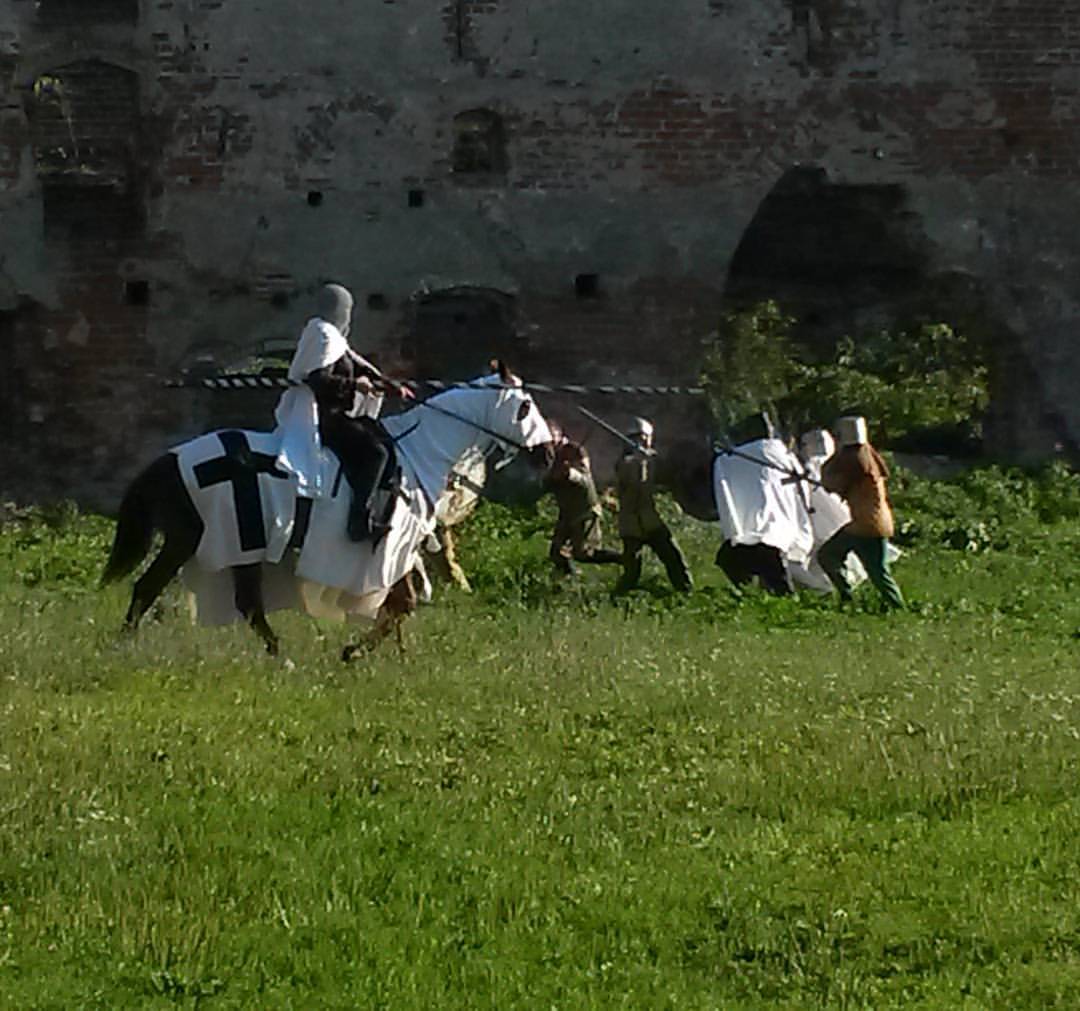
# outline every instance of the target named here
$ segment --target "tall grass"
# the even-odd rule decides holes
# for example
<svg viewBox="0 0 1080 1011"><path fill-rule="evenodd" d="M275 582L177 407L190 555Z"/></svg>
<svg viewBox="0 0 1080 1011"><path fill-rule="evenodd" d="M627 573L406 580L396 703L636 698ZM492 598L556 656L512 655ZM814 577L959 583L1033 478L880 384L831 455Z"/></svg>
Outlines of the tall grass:
<svg viewBox="0 0 1080 1011"><path fill-rule="evenodd" d="M1017 510L985 545L950 547L949 491L910 481L907 519L918 522L896 574L914 605L906 614L882 616L870 591L844 611L831 600L734 595L710 564L716 530L677 521L700 588L687 600L667 593L658 567L630 599L608 599L615 571L585 568L578 583L553 587L542 556L548 515L520 518L488 509L462 545L477 592L471 597L446 589L408 627L406 656L388 649L351 668L338 663L341 632L290 616L274 617L293 666L265 659L249 631L191 629L176 596L130 641L116 636L125 594L91 589L110 526L96 517L28 515L5 525L0 543L0 1006L16 1008L405 1008L1074 1007L1080 999L1080 864L1077 857L1080 682L1076 661L1080 608L1072 594L1080 536L1067 510Z"/></svg>

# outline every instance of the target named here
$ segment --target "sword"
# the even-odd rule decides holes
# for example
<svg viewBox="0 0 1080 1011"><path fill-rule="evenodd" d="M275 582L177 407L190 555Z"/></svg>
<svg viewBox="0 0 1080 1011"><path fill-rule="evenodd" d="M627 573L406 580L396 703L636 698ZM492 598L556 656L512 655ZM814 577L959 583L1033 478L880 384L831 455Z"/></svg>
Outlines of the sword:
<svg viewBox="0 0 1080 1011"><path fill-rule="evenodd" d="M657 451L643 447L610 424L597 416L584 407L579 405L577 410L590 420L621 441L633 451L647 457L654 457Z"/></svg>
<svg viewBox="0 0 1080 1011"><path fill-rule="evenodd" d="M783 483L805 483L824 488L823 484L806 473L799 473L766 460L747 454L723 442L715 447L720 454L735 456L753 463L759 466L775 470L785 475L787 479Z"/></svg>

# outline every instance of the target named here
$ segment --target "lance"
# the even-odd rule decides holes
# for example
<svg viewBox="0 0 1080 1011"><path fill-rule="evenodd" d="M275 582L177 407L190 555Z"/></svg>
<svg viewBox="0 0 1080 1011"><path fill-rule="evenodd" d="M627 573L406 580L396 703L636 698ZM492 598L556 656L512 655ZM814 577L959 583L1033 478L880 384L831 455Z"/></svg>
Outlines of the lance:
<svg viewBox="0 0 1080 1011"><path fill-rule="evenodd" d="M685 396L696 397L706 395L704 387L684 386L553 384L525 381L520 388L537 393L582 395ZM182 377L163 381L166 388L185 388L211 390L283 389L298 384L285 376L256 373L230 373L203 377ZM437 391L477 388L479 384L471 381L450 381L435 379L412 379L396 380L390 379L390 383L418 391L426 387Z"/></svg>
<svg viewBox="0 0 1080 1011"><path fill-rule="evenodd" d="M775 470L785 475L787 479L784 483L805 483L824 488L822 483L806 474L793 471L772 462L755 457L727 444L721 444L716 447L719 453L738 457L759 466Z"/></svg>
<svg viewBox="0 0 1080 1011"><path fill-rule="evenodd" d="M634 452L647 457L655 456L655 450L643 447L613 426L579 404L578 411L594 423L618 439Z"/></svg>

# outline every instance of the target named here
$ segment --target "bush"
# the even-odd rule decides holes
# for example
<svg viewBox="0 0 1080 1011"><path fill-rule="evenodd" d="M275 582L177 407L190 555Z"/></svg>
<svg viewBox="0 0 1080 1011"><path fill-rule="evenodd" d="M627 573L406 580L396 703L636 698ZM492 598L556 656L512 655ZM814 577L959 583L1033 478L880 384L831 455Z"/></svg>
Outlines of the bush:
<svg viewBox="0 0 1080 1011"><path fill-rule="evenodd" d="M950 444L970 445L988 401L987 372L978 347L944 323L923 325L913 332L880 332L855 340L847 336L837 342L828 360L816 361L790 337L796 319L784 314L774 302L769 302L726 316L704 360L703 375L716 421L724 431L744 415L767 409L791 432L831 424L836 417L850 412L866 415L874 427L874 438L883 445L908 443L920 433L936 432Z"/></svg>
<svg viewBox="0 0 1080 1011"><path fill-rule="evenodd" d="M949 481L923 479L903 470L895 471L891 490L898 517L897 542L904 544L940 545L958 550L973 552L1004 549L1022 540L1036 529L1050 524L1080 519L1080 477L1060 463L1032 472L995 466L976 469Z"/></svg>

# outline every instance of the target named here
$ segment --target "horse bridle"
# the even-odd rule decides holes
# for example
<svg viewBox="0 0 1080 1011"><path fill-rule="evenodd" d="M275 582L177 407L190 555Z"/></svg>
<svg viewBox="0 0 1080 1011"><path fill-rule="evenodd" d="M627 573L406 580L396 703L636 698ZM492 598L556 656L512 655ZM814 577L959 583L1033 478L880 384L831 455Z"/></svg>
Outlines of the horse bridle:
<svg viewBox="0 0 1080 1011"><path fill-rule="evenodd" d="M500 442L510 446L519 451L528 451L529 447L497 432L481 423L477 422L434 404L428 400L417 402L416 407L424 407L451 418L486 434ZM404 438L414 430L416 426L413 426L395 440L395 442ZM515 389L518 387L496 387L492 386L491 389Z"/></svg>

